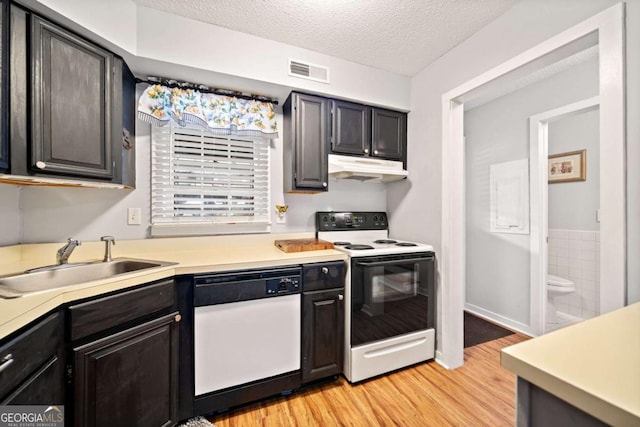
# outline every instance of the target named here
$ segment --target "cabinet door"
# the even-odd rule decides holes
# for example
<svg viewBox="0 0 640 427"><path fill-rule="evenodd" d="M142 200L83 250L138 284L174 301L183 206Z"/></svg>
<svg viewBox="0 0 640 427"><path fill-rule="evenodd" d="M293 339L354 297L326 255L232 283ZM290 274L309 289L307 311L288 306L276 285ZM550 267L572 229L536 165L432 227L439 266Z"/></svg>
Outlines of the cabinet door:
<svg viewBox="0 0 640 427"><path fill-rule="evenodd" d="M75 370L74 375L74 425L86 427L95 426L138 426L151 427L175 425L177 405L178 339L178 324L179 316L176 312L74 349Z"/></svg>
<svg viewBox="0 0 640 427"><path fill-rule="evenodd" d="M8 50L9 30L9 16L8 1L0 1L0 174L9 171L9 141L7 133L8 125L7 121L8 115L6 115L9 96L8 89L8 62L9 54Z"/></svg>
<svg viewBox="0 0 640 427"><path fill-rule="evenodd" d="M113 174L111 140L112 54L32 14L31 21L31 67L32 111L31 168L38 173L48 173L93 178L111 179Z"/></svg>
<svg viewBox="0 0 640 427"><path fill-rule="evenodd" d="M321 97L299 94L295 94L294 102L295 114L295 168L294 175L295 185L297 189L328 190L328 168L327 149L329 141L329 100Z"/></svg>
<svg viewBox="0 0 640 427"><path fill-rule="evenodd" d="M337 289L333 290L303 293L303 326L302 349L302 382L304 383L328 377L342 373L344 344L344 289Z"/></svg>
<svg viewBox="0 0 640 427"><path fill-rule="evenodd" d="M336 153L363 155L368 154L370 149L370 127L369 122L370 108L363 105L335 100L331 100L332 123L331 152Z"/></svg>
<svg viewBox="0 0 640 427"><path fill-rule="evenodd" d="M61 314L56 312L37 322L14 338L0 344L0 399L4 399L25 384L29 378L51 359L62 353L63 341L63 322ZM54 404L63 402L50 402Z"/></svg>
<svg viewBox="0 0 640 427"><path fill-rule="evenodd" d="M64 366L62 361L56 356L49 361L22 384L9 396L4 401L0 402L3 405L61 405L65 403L64 396L64 381L63 372Z"/></svg>
<svg viewBox="0 0 640 427"><path fill-rule="evenodd" d="M389 159L403 160L404 153L406 148L406 114L394 111L376 108L372 108L372 151L371 156Z"/></svg>

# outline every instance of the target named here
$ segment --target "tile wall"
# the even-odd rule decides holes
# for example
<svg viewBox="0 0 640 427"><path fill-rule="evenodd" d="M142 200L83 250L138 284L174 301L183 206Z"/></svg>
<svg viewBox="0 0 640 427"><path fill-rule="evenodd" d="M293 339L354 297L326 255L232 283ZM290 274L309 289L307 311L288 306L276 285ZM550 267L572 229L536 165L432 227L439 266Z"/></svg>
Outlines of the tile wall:
<svg viewBox="0 0 640 427"><path fill-rule="evenodd" d="M598 231L567 230L561 229L548 229L549 238L548 249L548 273L569 279L576 284L576 292L556 298L556 304L558 312L572 315L584 319L595 317L599 312L599 288L600 236Z"/></svg>

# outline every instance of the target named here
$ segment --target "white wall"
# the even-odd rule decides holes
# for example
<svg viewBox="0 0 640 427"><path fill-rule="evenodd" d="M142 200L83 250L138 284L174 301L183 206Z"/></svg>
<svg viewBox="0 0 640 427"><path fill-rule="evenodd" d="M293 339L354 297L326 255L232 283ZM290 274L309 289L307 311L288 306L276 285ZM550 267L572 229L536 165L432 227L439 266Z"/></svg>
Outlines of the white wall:
<svg viewBox="0 0 640 427"><path fill-rule="evenodd" d="M139 120L136 125L136 169L137 181L135 190L92 189L88 188L27 187L22 189L20 214L23 222L22 243L59 242L71 237L86 241L97 241L101 235L113 235L118 240L149 238L150 208L150 125ZM347 181L330 181L328 192L320 194L283 194L283 151L282 138L272 140L271 157L272 164L271 179L271 193L273 212L276 204L288 204L287 224L275 224L275 214L272 218L272 232L277 233L307 231L315 231L314 212L322 210L386 210L386 190L384 185ZM127 225L126 220L128 207L140 207L142 214L142 225ZM279 130L283 128L281 108L277 114ZM15 207L7 210L7 214L18 215L17 201ZM17 243L16 235L7 243ZM0 220L5 211L0 209ZM139 86L139 92L144 86Z"/></svg>
<svg viewBox="0 0 640 427"><path fill-rule="evenodd" d="M0 246L12 245L20 242L20 232L21 228L19 207L20 195L20 189L16 186L4 184L0 184L0 213Z"/></svg>
<svg viewBox="0 0 640 427"><path fill-rule="evenodd" d="M409 109L409 78L285 44L267 40L146 8L139 8L130 0L115 0L108 2L97 0L78 2L74 0L20 0L23 4L73 29L124 56L136 72L136 66L154 75L179 78L246 91L259 91L284 97L294 88L405 110ZM150 160L150 125L137 122L137 188L132 191L37 187L6 190L0 194L6 202L0 209L0 218L12 218L16 225L0 239L0 244L61 241L71 236L84 240L97 240L101 235L112 234L121 239L136 239L149 237L150 203L149 166ZM273 232L314 231L313 213L317 210L340 209L359 209L386 210L386 191L383 185L351 182L331 182L329 193L314 195L282 195L282 138L273 142L272 204L288 204L287 224L273 224ZM288 57L328 66L331 70L331 85L288 77L287 72ZM129 206L142 208L142 225L126 225L126 213ZM283 130L281 110L278 116L279 128Z"/></svg>
<svg viewBox="0 0 640 427"><path fill-rule="evenodd" d="M132 0L20 0L23 4L48 16L116 52L125 58L134 72L181 79L188 79L188 68L198 73L198 83L245 91L255 91L271 96L281 96L293 88L408 111L410 79L403 75L373 68L283 43L269 40L137 5ZM306 61L330 68L330 85L288 76L288 58ZM248 87L236 87L237 77L254 80ZM217 75L202 75L203 70ZM267 83L261 86L255 82Z"/></svg>
<svg viewBox="0 0 640 427"><path fill-rule="evenodd" d="M599 187L600 174L599 167L600 156L599 125L599 110L594 110L550 123L548 129L548 135L549 155L586 149L587 171L586 181L581 181L565 183L556 183L548 185L548 228L555 229L599 231L599 224L596 220L596 212L599 207L600 192Z"/></svg>
<svg viewBox="0 0 640 427"><path fill-rule="evenodd" d="M521 0L514 7L414 76L411 81L411 110L408 123L409 153L408 167L410 175L409 181L390 184L387 191L387 202L392 228L397 237L423 241L433 244L437 250L441 250L442 122L442 94L616 3L616 0ZM628 260L640 259L640 192L636 190L640 181L640 170L632 166L640 162L640 121L632 119L640 115L640 34L640 1L626 2L627 41L626 45L627 89L627 119L628 229ZM640 301L640 264L630 262L628 268L628 302Z"/></svg>
<svg viewBox="0 0 640 427"><path fill-rule="evenodd" d="M496 163L529 158L529 117L571 103L596 96L598 92L598 61L594 59L537 83L533 84L481 106L465 112L464 122L466 169L466 303L525 325L529 325L530 303L530 269L530 235L490 232L489 166Z"/></svg>
<svg viewBox="0 0 640 427"><path fill-rule="evenodd" d="M406 110L409 106L409 78L398 74L376 69L290 45L265 39L140 6L138 10L138 43L136 55L144 57L227 74L330 95ZM288 62L290 58L330 67L330 85L288 76Z"/></svg>
<svg viewBox="0 0 640 427"><path fill-rule="evenodd" d="M137 46L137 5L131 0L16 0L27 7L68 26L72 29L83 34L97 36L101 44L116 51L120 54L126 52L135 53Z"/></svg>

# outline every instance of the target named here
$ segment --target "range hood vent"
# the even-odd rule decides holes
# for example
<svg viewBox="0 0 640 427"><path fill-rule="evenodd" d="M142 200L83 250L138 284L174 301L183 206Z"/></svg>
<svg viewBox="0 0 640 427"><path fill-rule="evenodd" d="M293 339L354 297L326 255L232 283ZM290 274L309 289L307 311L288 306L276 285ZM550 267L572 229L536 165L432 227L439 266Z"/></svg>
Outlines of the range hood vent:
<svg viewBox="0 0 640 427"><path fill-rule="evenodd" d="M328 170L330 178L339 179L348 179L366 182L380 182L384 183L403 179L408 176L408 172L403 169L403 163L399 161L395 161L379 159L329 154L328 157Z"/></svg>
<svg viewBox="0 0 640 427"><path fill-rule="evenodd" d="M329 69L330 68L297 60L289 59L289 70L288 74L291 76L329 84Z"/></svg>

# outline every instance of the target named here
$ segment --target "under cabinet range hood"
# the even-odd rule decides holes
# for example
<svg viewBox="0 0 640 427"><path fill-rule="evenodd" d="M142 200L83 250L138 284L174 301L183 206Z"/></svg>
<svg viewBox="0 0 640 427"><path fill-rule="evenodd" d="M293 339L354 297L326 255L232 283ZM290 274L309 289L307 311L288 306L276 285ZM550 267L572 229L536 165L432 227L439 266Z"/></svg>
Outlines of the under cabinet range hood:
<svg viewBox="0 0 640 427"><path fill-rule="evenodd" d="M350 179L367 182L380 182L384 183L399 180L407 177L408 173L403 167L403 162L372 158L329 154L328 157L328 172L330 177L336 179Z"/></svg>

